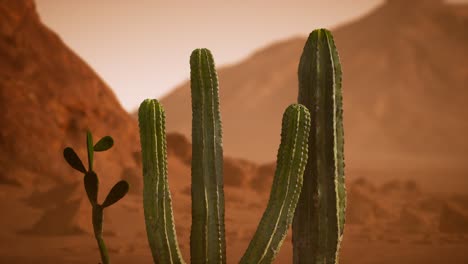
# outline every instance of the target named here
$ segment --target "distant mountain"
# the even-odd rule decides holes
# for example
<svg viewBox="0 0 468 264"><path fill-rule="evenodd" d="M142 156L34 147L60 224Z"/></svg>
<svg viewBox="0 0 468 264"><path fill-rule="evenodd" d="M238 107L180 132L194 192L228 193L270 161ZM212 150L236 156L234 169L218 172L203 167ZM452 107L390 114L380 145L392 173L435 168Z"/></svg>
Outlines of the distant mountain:
<svg viewBox="0 0 468 264"><path fill-rule="evenodd" d="M468 91L466 86L468 82L468 26L467 5L458 4L454 5L435 0L389 0L365 16L356 21L333 30L344 70L345 149L349 167L371 166L400 167L444 167L465 166L468 155L468 139L465 132L468 128ZM297 101L297 67L306 38L295 38L268 46L238 64L219 68L220 96L224 133L224 147L228 155L264 162L274 160L279 141L281 116L286 106ZM189 83L187 82L162 99L167 112L167 126L169 131L178 131L190 137L191 125L191 108Z"/></svg>

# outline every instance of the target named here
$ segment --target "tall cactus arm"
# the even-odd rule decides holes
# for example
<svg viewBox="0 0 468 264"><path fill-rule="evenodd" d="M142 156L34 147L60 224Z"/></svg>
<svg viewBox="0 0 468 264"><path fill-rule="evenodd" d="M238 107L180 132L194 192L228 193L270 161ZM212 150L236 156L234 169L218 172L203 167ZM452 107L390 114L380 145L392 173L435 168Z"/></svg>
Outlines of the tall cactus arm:
<svg viewBox="0 0 468 264"><path fill-rule="evenodd" d="M147 234L153 257L154 263L184 263L178 246L172 210L171 196L169 190L167 175L167 156L165 126L165 115L164 110L158 101L147 99L140 105L139 112L140 140L142 149L143 175L144 186L143 195L144 212L146 225Z"/></svg>
<svg viewBox="0 0 468 264"><path fill-rule="evenodd" d="M302 105L295 104L288 107L283 116L281 138L281 142L277 157L277 165L267 208L263 215L259 225L249 246L240 263L244 264L257 263L272 263L286 235L288 229L292 222L296 205L298 201L302 186L303 180L303 175L307 158L307 144L309 136L310 124L310 118L309 111Z"/></svg>
<svg viewBox="0 0 468 264"><path fill-rule="evenodd" d="M226 252L224 220L223 162L222 131L219 106L218 89L218 81L212 54L208 49L198 49L193 51L190 58L191 76L192 111L193 115L192 122L192 222L190 241L192 263L210 263L217 264L226 263Z"/></svg>
<svg viewBox="0 0 468 264"><path fill-rule="evenodd" d="M339 247L343 233L344 225L346 197L344 181L343 128L342 107L341 66L332 35L328 30L320 29L312 32L306 42L300 62L298 74L299 80L299 91L298 102L304 105L309 109L313 124L311 128L309 142L309 155L304 175L304 183L293 223L293 263L305 263L326 264L337 263Z"/></svg>

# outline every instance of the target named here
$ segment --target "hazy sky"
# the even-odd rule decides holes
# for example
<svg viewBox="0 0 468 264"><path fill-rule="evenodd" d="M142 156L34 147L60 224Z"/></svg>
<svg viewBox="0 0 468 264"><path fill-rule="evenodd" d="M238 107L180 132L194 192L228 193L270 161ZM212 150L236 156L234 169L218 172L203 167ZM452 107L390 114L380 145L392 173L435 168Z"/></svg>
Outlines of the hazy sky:
<svg viewBox="0 0 468 264"><path fill-rule="evenodd" d="M291 0L287 1L271 0L242 0L234 1L200 0L196 1L126 0L36 0L40 16L45 24L60 35L62 39L92 67L114 90L126 110L134 110L145 97L160 97L189 77L189 55L193 49L203 47L209 48L213 53L217 65L235 63L256 50L275 41L299 35L305 36L316 27L329 27L349 21L368 12L380 4L383 0Z"/></svg>

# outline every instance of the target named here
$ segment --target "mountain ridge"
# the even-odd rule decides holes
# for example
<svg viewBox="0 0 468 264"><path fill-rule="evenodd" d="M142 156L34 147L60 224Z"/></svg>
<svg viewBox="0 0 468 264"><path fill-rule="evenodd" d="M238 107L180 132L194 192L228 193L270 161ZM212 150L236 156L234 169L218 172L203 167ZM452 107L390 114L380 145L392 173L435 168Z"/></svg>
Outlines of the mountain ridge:
<svg viewBox="0 0 468 264"><path fill-rule="evenodd" d="M345 149L349 164L361 164L368 160L398 160L403 154L411 159L420 159L422 164L426 158L448 157L447 168L468 157L468 142L459 131L468 129L462 117L468 114L468 109L464 103L468 96L462 84L468 81L468 70L466 66L468 38L464 33L468 23L462 16L454 12L454 5L436 1L415 1L406 9L402 9L402 1L389 1L358 20L339 27L333 31L343 66L344 105L346 142ZM275 43L255 52L240 63L218 68L221 111L225 136L224 143L226 154L262 162L273 160L279 139L280 119L285 108L297 100L297 66L306 38L298 37ZM176 131L190 136L190 90L186 81L160 100L166 108L168 131ZM385 166L396 166L385 161ZM455 6L467 8L468 4ZM453 158L458 161L450 163Z"/></svg>

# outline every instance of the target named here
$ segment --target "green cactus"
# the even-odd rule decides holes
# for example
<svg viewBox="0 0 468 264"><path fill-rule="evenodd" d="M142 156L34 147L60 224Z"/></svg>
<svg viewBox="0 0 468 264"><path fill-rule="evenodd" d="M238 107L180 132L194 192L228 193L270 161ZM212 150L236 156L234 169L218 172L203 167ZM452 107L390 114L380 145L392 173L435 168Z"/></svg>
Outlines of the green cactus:
<svg viewBox="0 0 468 264"><path fill-rule="evenodd" d="M329 264L338 262L339 249L344 227L346 196L344 180L344 156L343 145L344 141L342 109L342 89L341 85L342 73L339 59L332 35L328 30L320 29L312 32L306 42L299 66L299 91L298 102L306 106L310 110L312 121L309 142L309 155L304 175L304 181L293 223L293 263L302 263Z"/></svg>
<svg viewBox="0 0 468 264"><path fill-rule="evenodd" d="M309 112L303 105L295 104L288 107L284 114L282 124L281 143L278 151L277 160L277 165L269 200L266 210L263 215L255 234L246 252L242 258L240 263L244 264L255 263L272 263L283 241L292 222L296 205L298 201L303 182L303 175L307 158L307 148L310 126L310 117Z"/></svg>
<svg viewBox="0 0 468 264"><path fill-rule="evenodd" d="M192 198L192 224L190 240L191 258L191 263L226 263L226 249L224 219L223 161L222 134L222 129L219 106L218 83L213 57L208 49L198 49L193 51L190 58L191 78L192 115L192 188L191 192Z"/></svg>
<svg viewBox="0 0 468 264"><path fill-rule="evenodd" d="M158 101L146 99L140 106L139 111L140 141L142 148L143 178L144 187L143 192L143 200L145 220L148 239L154 262L155 263L184 263L177 242L177 238L174 223L171 198L167 177L167 156L165 126L165 115L164 110Z"/></svg>
<svg viewBox="0 0 468 264"><path fill-rule="evenodd" d="M213 58L210 51L206 49L196 49L190 57L193 119L192 145L192 210L191 263L226 263L226 251L224 221L223 166L222 132L219 107L218 84ZM278 155L278 163L269 203L253 239L241 261L243 263L272 263L292 221L302 185L302 177L307 157L307 144L310 125L309 111L303 106L291 105L285 112L283 119L282 137ZM167 162L164 110L158 101L146 99L139 108L140 133L143 161L145 218L149 242L155 263L183 263L176 237L166 170Z"/></svg>
<svg viewBox="0 0 468 264"><path fill-rule="evenodd" d="M102 235L103 223L103 210L107 207L115 203L125 196L130 188L126 181L119 181L111 190L102 204L99 204L97 200L98 194L99 181L97 176L93 169L93 162L94 152L106 151L113 146L113 139L109 136L104 137L93 146L93 142L92 135L88 130L87 137L88 171L84 166L81 160L73 149L70 146L64 149L63 154L65 159L71 167L84 174L84 184L87 195L92 207L92 217L93 229L96 241L97 241L103 264L109 264L109 257L105 243Z"/></svg>

